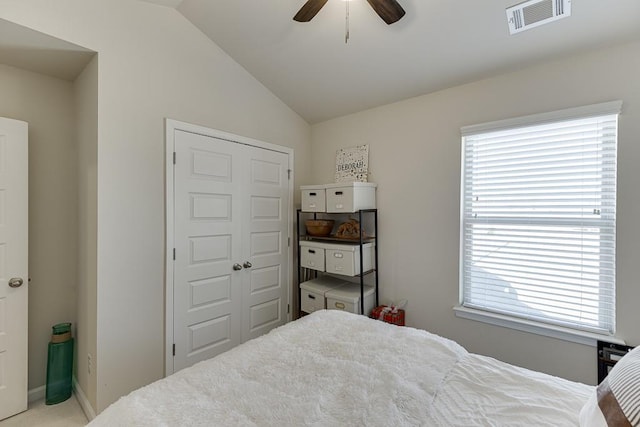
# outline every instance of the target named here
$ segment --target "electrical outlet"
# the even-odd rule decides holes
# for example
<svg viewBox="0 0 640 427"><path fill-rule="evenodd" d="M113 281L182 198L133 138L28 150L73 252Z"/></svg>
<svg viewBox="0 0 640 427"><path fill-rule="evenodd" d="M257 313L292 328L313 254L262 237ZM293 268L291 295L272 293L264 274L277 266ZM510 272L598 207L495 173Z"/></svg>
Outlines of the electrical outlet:
<svg viewBox="0 0 640 427"><path fill-rule="evenodd" d="M88 369L88 374L91 375L92 371L92 357L90 353L88 353L87 357L88 365L87 363Z"/></svg>

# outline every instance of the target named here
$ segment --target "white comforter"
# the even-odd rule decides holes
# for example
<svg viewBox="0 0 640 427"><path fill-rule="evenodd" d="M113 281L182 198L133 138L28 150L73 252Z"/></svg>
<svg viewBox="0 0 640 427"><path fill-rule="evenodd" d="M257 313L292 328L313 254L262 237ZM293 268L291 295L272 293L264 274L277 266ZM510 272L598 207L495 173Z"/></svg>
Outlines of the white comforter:
<svg viewBox="0 0 640 427"><path fill-rule="evenodd" d="M303 425L326 426L351 425L384 426L404 425L461 426L544 426L577 425L579 412L593 387L515 367L489 358L471 354L454 342L420 330L392 325L339 311L320 311L288 324L210 360L205 361L133 392L110 406L92 422L89 426L230 426L235 425L298 426Z"/></svg>

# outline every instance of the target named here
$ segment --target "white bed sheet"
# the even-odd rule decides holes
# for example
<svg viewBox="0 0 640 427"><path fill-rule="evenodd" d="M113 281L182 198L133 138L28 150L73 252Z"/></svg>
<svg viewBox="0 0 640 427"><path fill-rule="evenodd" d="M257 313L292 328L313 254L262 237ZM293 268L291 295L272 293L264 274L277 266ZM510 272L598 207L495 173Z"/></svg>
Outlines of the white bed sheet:
<svg viewBox="0 0 640 427"><path fill-rule="evenodd" d="M470 426L577 426L580 410L593 392L593 387L507 364L488 357L470 354L464 358L449 372L436 395L429 418L431 425Z"/></svg>
<svg viewBox="0 0 640 427"><path fill-rule="evenodd" d="M140 389L117 401L91 422L89 426L210 426L214 425L323 426L350 425L385 426L397 425L470 426L565 426L578 425L579 412L593 387L530 371L470 353L456 343L421 330L395 326L340 311L320 311L274 330L217 357L200 363Z"/></svg>

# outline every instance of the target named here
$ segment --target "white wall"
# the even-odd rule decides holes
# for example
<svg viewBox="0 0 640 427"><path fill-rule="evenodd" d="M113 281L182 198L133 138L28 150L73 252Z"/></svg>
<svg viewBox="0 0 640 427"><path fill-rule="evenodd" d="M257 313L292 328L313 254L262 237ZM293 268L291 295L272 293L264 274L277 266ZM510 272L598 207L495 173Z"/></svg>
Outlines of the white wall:
<svg viewBox="0 0 640 427"><path fill-rule="evenodd" d="M75 226L76 220L76 147L73 129L74 117L72 84L66 81L0 64L0 116L26 121L29 125L29 275L32 279L29 285L29 356L28 365L29 373L28 386L31 391L45 384L47 349L53 324L64 322L76 323L76 248L77 234Z"/></svg>
<svg viewBox="0 0 640 427"><path fill-rule="evenodd" d="M94 408L98 413L120 396L163 375L164 317L164 149L163 118L168 117L207 126L272 143L293 147L295 151L295 186L308 181L310 153L310 126L174 10L132 0L68 0L63 2L10 0L0 3L0 17L98 52L97 237L97 273L96 354L94 360L96 391Z"/></svg>
<svg viewBox="0 0 640 427"><path fill-rule="evenodd" d="M640 228L637 223L640 206L636 183L640 182L640 146L637 142L640 132L640 42L572 57L324 122L312 127L313 180L317 183L332 182L336 149L363 144L370 144L371 181L378 183L379 237L382 300L408 299L407 323L457 340L472 351L493 356L505 361L591 384L596 382L596 353L594 348L461 319L455 317L452 308L458 301L460 165L460 126L619 99L624 101L619 131L617 306L618 336L634 346L640 344L640 315L637 306L640 296L637 275L637 262L640 258Z"/></svg>
<svg viewBox="0 0 640 427"><path fill-rule="evenodd" d="M97 353L97 213L97 175L98 161L97 157L98 141L98 56L96 55L74 82L75 118L75 128L78 151L77 160L78 215L77 228L78 243L77 262L78 303L77 308L77 327L75 375L81 390L85 395L90 405L95 408L96 404L96 380L94 364ZM92 360L90 365L88 355L91 355Z"/></svg>

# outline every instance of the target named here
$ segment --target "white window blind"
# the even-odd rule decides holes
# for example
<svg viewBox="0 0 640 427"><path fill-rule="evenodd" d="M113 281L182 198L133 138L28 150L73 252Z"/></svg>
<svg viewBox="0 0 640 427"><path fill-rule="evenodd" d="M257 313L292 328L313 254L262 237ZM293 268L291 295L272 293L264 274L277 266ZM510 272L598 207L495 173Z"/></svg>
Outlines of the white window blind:
<svg viewBox="0 0 640 427"><path fill-rule="evenodd" d="M461 217L461 298L463 306L571 328L612 335L615 328L615 256L617 113L593 115L593 106L566 114L568 110L557 115L572 117L552 120L553 114L532 117L530 121L537 124L525 124L527 119L463 128L463 167ZM573 117L580 112L589 111L587 117Z"/></svg>

